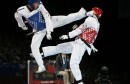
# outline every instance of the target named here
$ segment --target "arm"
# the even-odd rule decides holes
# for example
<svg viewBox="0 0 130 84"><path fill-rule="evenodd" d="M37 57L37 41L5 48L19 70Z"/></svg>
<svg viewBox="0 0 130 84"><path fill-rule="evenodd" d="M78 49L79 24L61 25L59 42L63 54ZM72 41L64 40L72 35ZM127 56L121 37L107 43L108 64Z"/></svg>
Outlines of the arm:
<svg viewBox="0 0 130 84"><path fill-rule="evenodd" d="M91 48L92 48L93 52L98 52L98 51L94 46L93 44L90 44Z"/></svg>
<svg viewBox="0 0 130 84"><path fill-rule="evenodd" d="M70 37L68 38L73 38L81 34L82 32L80 28L80 27L76 29L70 32L69 32L68 36Z"/></svg>
<svg viewBox="0 0 130 84"><path fill-rule="evenodd" d="M90 18L86 18L85 22L82 24L76 29L68 33L70 34L66 35L63 35L59 38L62 40L67 39L71 38L70 39L75 37L79 35L85 31L86 29L90 27L91 29L91 25L88 25L91 23Z"/></svg>
<svg viewBox="0 0 130 84"><path fill-rule="evenodd" d="M70 39L75 37L81 34L83 32L78 28L74 30L68 33L70 34L66 35L63 35L58 38L61 40Z"/></svg>
<svg viewBox="0 0 130 84"><path fill-rule="evenodd" d="M22 16L18 11L14 14L16 15L14 15L19 27L20 27L24 30L27 30L28 29L23 21Z"/></svg>

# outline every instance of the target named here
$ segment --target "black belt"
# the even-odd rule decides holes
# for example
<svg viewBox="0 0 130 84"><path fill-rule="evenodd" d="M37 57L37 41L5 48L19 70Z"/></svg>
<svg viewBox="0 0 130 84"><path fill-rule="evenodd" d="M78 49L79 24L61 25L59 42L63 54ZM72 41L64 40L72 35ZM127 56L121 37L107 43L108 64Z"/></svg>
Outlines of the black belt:
<svg viewBox="0 0 130 84"><path fill-rule="evenodd" d="M91 48L90 44L87 43L84 39L80 38L89 48Z"/></svg>

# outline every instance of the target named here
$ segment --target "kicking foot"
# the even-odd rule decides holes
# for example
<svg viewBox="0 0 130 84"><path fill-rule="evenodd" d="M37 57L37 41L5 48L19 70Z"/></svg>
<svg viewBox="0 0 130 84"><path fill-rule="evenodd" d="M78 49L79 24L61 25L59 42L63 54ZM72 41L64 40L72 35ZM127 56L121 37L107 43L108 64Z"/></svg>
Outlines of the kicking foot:
<svg viewBox="0 0 130 84"><path fill-rule="evenodd" d="M77 83L80 84L84 84L82 81L81 83Z"/></svg>
<svg viewBox="0 0 130 84"><path fill-rule="evenodd" d="M43 67L39 67L38 69L39 70L35 72L37 73L41 73L47 70L45 68L43 65Z"/></svg>
<svg viewBox="0 0 130 84"><path fill-rule="evenodd" d="M87 17L87 11L82 7L79 11L79 13L85 14Z"/></svg>

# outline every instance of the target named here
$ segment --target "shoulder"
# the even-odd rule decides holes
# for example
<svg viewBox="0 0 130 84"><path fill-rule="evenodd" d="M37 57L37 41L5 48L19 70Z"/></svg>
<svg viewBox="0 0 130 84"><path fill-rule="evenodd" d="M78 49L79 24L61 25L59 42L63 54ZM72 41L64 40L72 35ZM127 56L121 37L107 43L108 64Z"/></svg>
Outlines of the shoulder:
<svg viewBox="0 0 130 84"><path fill-rule="evenodd" d="M86 21L93 21L97 19L93 17L89 17L84 20Z"/></svg>
<svg viewBox="0 0 130 84"><path fill-rule="evenodd" d="M97 30L98 32L100 25L100 24L97 18L93 17L88 17L87 19L86 17L85 23L86 25Z"/></svg>
<svg viewBox="0 0 130 84"><path fill-rule="evenodd" d="M39 9L44 8L44 5L41 3L38 8Z"/></svg>
<svg viewBox="0 0 130 84"><path fill-rule="evenodd" d="M99 22L97 18L93 17L89 17L85 19L85 23L88 23L91 24L89 23L94 24L99 24Z"/></svg>

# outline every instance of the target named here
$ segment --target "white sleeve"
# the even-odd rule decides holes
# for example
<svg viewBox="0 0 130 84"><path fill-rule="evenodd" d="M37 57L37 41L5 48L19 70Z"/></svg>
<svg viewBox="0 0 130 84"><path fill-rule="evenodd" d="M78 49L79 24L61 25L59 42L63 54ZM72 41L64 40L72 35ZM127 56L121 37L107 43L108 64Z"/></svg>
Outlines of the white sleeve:
<svg viewBox="0 0 130 84"><path fill-rule="evenodd" d="M46 24L46 29L47 33L53 32L53 26L50 15L43 5L44 4L40 4L39 9L38 7L39 10L42 14L45 20Z"/></svg>
<svg viewBox="0 0 130 84"><path fill-rule="evenodd" d="M81 34L82 32L80 28L78 28L70 32L69 33L69 38L73 38Z"/></svg>
<svg viewBox="0 0 130 84"><path fill-rule="evenodd" d="M89 23L90 25L90 20L91 19L87 18L84 23L80 25L77 29L70 32L69 33L69 38L73 38L83 33L86 29L90 27Z"/></svg>
<svg viewBox="0 0 130 84"><path fill-rule="evenodd" d="M16 12L14 15L19 27L25 27L26 26L24 22L23 21L21 13L20 15L19 12Z"/></svg>

